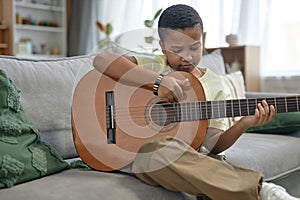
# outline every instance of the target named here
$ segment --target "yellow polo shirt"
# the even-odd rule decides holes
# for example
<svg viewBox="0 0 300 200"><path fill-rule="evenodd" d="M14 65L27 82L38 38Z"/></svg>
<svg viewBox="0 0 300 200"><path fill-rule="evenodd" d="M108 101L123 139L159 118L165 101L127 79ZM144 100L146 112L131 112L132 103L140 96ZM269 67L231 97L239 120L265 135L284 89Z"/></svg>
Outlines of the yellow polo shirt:
<svg viewBox="0 0 300 200"><path fill-rule="evenodd" d="M226 87L226 81L224 77L217 74L207 68L199 68L204 74L199 80L203 88L205 95L206 101L213 101L229 99L230 97L230 89ZM143 57L135 56L138 65L143 67L165 75L169 73L175 71L168 65L167 60L165 55L160 55L153 57ZM220 118L218 119L212 119L208 120L208 127L215 128L225 131L229 128L229 120L226 118Z"/></svg>

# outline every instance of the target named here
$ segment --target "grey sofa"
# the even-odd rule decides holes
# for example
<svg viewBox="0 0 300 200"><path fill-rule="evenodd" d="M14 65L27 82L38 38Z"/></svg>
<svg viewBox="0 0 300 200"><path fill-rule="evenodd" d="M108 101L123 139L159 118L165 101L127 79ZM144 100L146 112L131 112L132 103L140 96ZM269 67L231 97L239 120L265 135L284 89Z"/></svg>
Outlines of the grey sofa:
<svg viewBox="0 0 300 200"><path fill-rule="evenodd" d="M2 56L0 58L0 68L6 71L9 76L21 91L21 102L28 117L40 130L41 139L49 144L69 163L78 158L73 142L71 126L71 111L72 95L76 85L83 75L93 68L92 63L94 56L90 55L50 60L33 60ZM163 188L146 185L131 175L120 172L102 172L90 170L83 170L76 168L72 168L50 175L13 186L9 188L0 189L0 200L21 199L40 199L55 200L62 199L83 200L103 199L107 200L124 199L136 200L141 199L196 199L190 195L167 190ZM246 133L229 149L225 153L227 161L235 165L260 171L264 174L266 180L282 185L293 195L300 197L300 130L289 134L278 134ZM247 97L258 97L259 93L249 93Z"/></svg>

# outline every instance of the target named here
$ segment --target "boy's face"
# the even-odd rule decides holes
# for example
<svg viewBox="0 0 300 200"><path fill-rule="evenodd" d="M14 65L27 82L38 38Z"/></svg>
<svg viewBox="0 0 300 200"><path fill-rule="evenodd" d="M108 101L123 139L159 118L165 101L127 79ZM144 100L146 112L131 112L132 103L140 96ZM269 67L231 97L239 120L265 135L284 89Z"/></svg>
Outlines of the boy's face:
<svg viewBox="0 0 300 200"><path fill-rule="evenodd" d="M176 71L180 71L191 72L199 63L201 59L203 47L202 46L202 31L199 24L193 27L189 28L172 30L170 29L166 30L165 36L163 41L159 41L163 52L167 57L167 60L170 66Z"/></svg>

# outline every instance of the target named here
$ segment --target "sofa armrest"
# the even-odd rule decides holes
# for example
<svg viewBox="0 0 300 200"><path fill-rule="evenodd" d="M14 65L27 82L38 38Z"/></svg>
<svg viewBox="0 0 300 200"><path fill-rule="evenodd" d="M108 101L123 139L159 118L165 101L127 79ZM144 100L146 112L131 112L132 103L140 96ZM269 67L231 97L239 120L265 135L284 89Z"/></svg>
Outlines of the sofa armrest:
<svg viewBox="0 0 300 200"><path fill-rule="evenodd" d="M247 99L248 98L259 98L274 97L278 97L291 96L295 96L300 95L300 94L290 93L281 93L265 92L247 92L245 94Z"/></svg>

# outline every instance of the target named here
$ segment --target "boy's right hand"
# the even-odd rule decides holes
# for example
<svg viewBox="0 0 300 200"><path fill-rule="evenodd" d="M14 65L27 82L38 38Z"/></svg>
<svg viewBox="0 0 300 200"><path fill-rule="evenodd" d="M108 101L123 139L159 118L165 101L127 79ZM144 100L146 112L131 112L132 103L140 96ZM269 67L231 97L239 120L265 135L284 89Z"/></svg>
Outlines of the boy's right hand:
<svg viewBox="0 0 300 200"><path fill-rule="evenodd" d="M166 99L167 102L178 102L178 100L182 98L186 95L184 91L190 88L191 87L190 83L188 79L181 80L170 76L165 76L162 80L160 85L158 89L158 96L163 99Z"/></svg>

